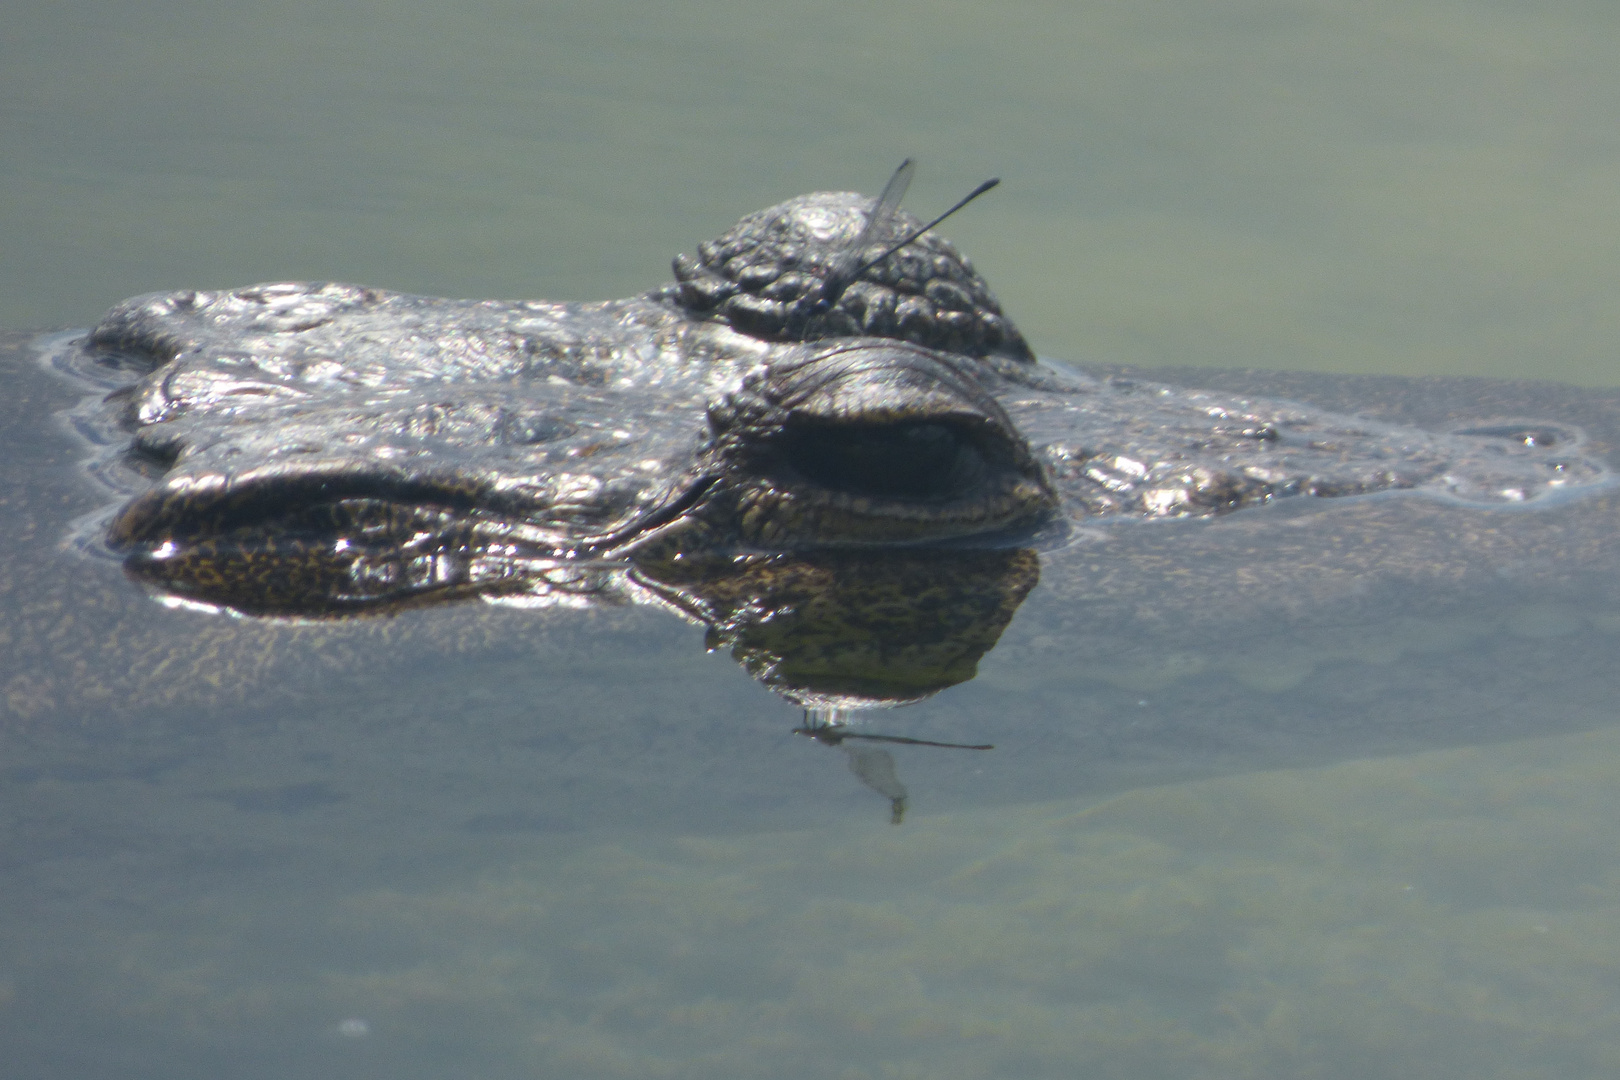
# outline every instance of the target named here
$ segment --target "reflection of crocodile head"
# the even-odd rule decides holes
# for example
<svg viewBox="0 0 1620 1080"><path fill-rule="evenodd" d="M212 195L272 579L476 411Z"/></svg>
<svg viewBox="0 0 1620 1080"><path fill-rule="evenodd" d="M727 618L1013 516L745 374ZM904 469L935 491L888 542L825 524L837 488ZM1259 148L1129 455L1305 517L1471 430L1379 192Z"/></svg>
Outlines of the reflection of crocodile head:
<svg viewBox="0 0 1620 1080"><path fill-rule="evenodd" d="M972 678L979 658L991 648L1038 577L1038 558L1028 548L955 551L822 552L796 556L667 561L632 571L639 585L709 626L709 648L724 648L763 684L807 705L848 700L899 702L916 699Z"/></svg>
<svg viewBox="0 0 1620 1080"><path fill-rule="evenodd" d="M407 604L468 595L532 606L651 602L707 626L709 648L725 650L769 688L806 705L910 702L974 677L978 659L991 648L1038 577L1038 558L1029 549L901 550L866 552L828 550L797 555L636 558L620 563L510 558L482 586L408 598ZM351 564L323 553L203 543L167 558L134 558L127 563L132 575L170 594L194 598L244 613L317 618L345 612L394 610L384 602L361 608L331 602L332 589L346 581Z"/></svg>
<svg viewBox="0 0 1620 1080"><path fill-rule="evenodd" d="M966 258L930 232L867 268L811 319L793 319L864 228L872 203L852 194L818 194L753 215L676 266L677 283L633 299L585 304L432 300L343 285L293 284L144 296L117 306L89 336L86 361L136 371L139 380L109 399L134 442L124 460L151 479L113 519L108 538L137 576L191 599L264 614L351 614L476 595L542 603L626 595L663 602L698 618L758 676L793 696L915 697L969 674L1034 578L1027 557L995 552L1026 537L1051 542L1078 521L1211 515L1294 495L1333 496L1412 487L1471 502L1522 502L1598 480L1602 466L1511 424L1451 435L1404 429L1291 405L1073 375L1038 363ZM987 552L882 558L944 542ZM954 597L927 605L956 570L966 566Z"/></svg>

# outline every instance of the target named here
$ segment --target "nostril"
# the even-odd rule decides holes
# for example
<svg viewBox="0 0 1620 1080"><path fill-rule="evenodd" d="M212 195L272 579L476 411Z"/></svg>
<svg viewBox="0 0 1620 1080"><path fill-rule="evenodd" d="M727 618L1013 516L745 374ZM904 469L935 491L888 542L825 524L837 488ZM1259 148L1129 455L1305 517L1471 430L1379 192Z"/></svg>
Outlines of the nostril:
<svg viewBox="0 0 1620 1080"><path fill-rule="evenodd" d="M790 424L778 438L776 448L782 464L804 478L825 488L863 496L926 500L950 499L966 495L983 482L988 466L973 437L959 425L932 421L890 423Z"/></svg>

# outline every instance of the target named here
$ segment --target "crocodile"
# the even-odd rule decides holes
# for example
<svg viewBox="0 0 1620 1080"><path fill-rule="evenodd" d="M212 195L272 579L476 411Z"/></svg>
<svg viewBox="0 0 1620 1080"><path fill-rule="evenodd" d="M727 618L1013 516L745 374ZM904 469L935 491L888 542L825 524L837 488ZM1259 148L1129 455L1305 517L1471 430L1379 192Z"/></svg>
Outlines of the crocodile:
<svg viewBox="0 0 1620 1080"><path fill-rule="evenodd" d="M1590 724L1590 710L1525 709L1526 674L1549 702L1583 684L1558 677L1620 625L1612 464L1620 429L1616 395L1531 383L1074 368L1037 358L968 260L939 235L924 232L838 285L878 210L856 193L820 193L759 212L675 264L675 282L626 301L571 303L437 300L324 282L157 294L119 304L91 331L46 340L45 365L95 390L63 415L96 449L45 436L40 419L73 398L17 367L6 433L3 589L9 614L0 740L33 761L68 730L50 718L202 724L281 701L378 710L404 724L424 705L422 686L387 674L520 650L533 680L604 663L601 643L674 611L772 691L809 707L914 701L973 679L990 648L1003 643L984 689L1044 690L997 721L941 721L979 698L950 696L927 736L998 746L1024 769L1015 797L1066 791L1114 761L1134 783L1148 760L1176 775L1260 760L1267 764ZM1402 700L1398 726L1289 727L1315 671L1416 656L1506 633L1489 666ZM626 698L568 738L643 741L665 721L684 734L712 688L685 692L674 660L662 664L656 719ZM1516 611L1562 606L1529 624L1577 627L1545 658L1512 634ZM557 813L610 813L611 802L573 792ZM872 251L919 224L899 211ZM651 764L637 774L649 792L665 781Z"/></svg>
<svg viewBox="0 0 1620 1080"><path fill-rule="evenodd" d="M1405 490L1477 505L1533 505L1604 485L1609 469L1549 425L1477 424L1439 433L1291 404L1083 374L1040 362L968 258L905 211L848 192L807 194L745 217L719 238L674 259L675 282L631 299L592 303L453 301L332 283L276 283L229 291L155 293L118 304L83 340L84 362L134 375L109 404L129 440L123 459L151 479L109 522L106 541L136 575L173 593L259 614L343 613L465 597L555 591L558 566L667 566L672 560L956 545L1049 547L1117 519L1210 517L1299 497L1321 499ZM851 251L883 250L851 270Z"/></svg>

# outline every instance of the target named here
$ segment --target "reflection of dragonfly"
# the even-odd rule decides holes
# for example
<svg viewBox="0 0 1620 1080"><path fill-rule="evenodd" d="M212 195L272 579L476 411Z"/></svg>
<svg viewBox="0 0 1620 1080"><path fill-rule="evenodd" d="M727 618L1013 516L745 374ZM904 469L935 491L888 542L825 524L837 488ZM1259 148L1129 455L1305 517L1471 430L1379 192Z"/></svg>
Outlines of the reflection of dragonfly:
<svg viewBox="0 0 1620 1080"><path fill-rule="evenodd" d="M825 745L837 746L846 740L853 739L911 745L974 750L991 750L995 748L993 744L965 744L925 740L906 737L858 732L845 723L818 721L812 718L811 711L806 709L803 726L792 729L793 733L807 736Z"/></svg>
<svg viewBox="0 0 1620 1080"><path fill-rule="evenodd" d="M797 300L789 313L785 331L787 338L805 340L812 319L822 316L835 307L845 291L868 269L878 264L940 223L978 197L999 184L999 178L988 179L936 218L888 246L873 258L862 258L863 254L888 234L914 173L914 161L908 158L897 168L874 205L862 230L855 238L835 250L823 277Z"/></svg>
<svg viewBox="0 0 1620 1080"><path fill-rule="evenodd" d="M887 750L860 744L842 745L848 740L976 750L992 750L995 746L988 744L959 744L888 735L863 733L852 730L847 723L839 719L827 720L827 710L806 708L803 726L793 729L794 733L807 736L824 745L842 748L848 756L850 769L862 783L890 800L891 824L898 825L903 821L908 801L906 788L899 778L893 756ZM834 716L839 716L844 710L830 710Z"/></svg>

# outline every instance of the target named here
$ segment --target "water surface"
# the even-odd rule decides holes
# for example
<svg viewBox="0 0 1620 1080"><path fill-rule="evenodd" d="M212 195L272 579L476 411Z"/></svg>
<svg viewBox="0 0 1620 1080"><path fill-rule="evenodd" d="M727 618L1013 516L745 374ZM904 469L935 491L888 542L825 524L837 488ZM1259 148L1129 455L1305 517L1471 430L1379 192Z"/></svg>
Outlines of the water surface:
<svg viewBox="0 0 1620 1080"><path fill-rule="evenodd" d="M74 464L88 451L47 415L79 394L8 352L5 637L0 1043L25 1076L789 1076L1611 1076L1617 1064L1616 730L1611 656L1620 610L1607 578L1537 570L1416 597L1370 592L1297 617L1238 612L1217 630L1105 641L1054 595L1055 563L974 682L871 723L894 734L998 744L987 754L894 748L912 805L900 827L836 751L790 734L800 715L673 617L638 610L542 614L477 607L429 619L305 627L279 645L245 622L157 606L103 563L61 549L70 524L108 499ZM1620 324L1614 11L1599 4L1098 4L596 7L134 3L57 7L26 2L7 13L0 139L7 249L0 326L86 326L118 298L158 289L322 277L453 296L625 296L665 281L668 261L752 209L818 187L875 190L903 155L923 163L909 205L932 210L993 172L1007 182L949 227L1041 353L1077 362L1544 378L1613 386ZM159 686L151 643L190 639L168 696L129 693L125 670Z"/></svg>

